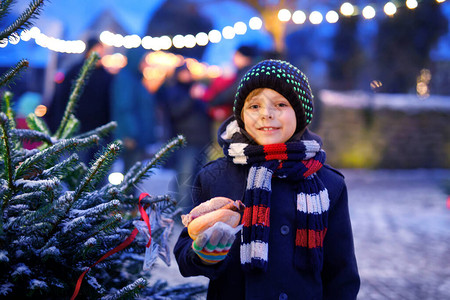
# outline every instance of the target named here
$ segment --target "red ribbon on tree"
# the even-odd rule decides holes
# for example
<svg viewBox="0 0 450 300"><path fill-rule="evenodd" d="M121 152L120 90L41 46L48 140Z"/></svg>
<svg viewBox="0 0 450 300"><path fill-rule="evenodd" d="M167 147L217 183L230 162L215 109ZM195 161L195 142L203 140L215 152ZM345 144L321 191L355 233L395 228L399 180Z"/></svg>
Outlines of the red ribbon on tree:
<svg viewBox="0 0 450 300"><path fill-rule="evenodd" d="M120 245L109 251L104 255L97 261L81 274L77 281L77 283L73 294L70 300L74 300L77 296L79 292L83 279L87 272L96 265L105 259L114 254L122 250L128 246L135 238L138 233L138 229L136 227L132 232L130 236L122 243ZM146 193L141 193L139 197L138 208L139 206L139 211L141 215L141 219L146 223L149 231L150 237L146 247L150 247L151 241L151 228L150 224L149 217L145 211L144 207L141 204L141 200L150 195Z"/></svg>

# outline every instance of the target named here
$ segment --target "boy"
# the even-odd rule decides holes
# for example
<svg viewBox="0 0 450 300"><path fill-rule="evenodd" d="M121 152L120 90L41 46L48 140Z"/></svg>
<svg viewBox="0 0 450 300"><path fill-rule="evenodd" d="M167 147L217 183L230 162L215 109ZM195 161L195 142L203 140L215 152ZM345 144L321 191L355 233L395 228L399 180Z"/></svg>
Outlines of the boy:
<svg viewBox="0 0 450 300"><path fill-rule="evenodd" d="M236 93L233 116L226 120L219 130L218 140L226 156L206 165L198 174L193 191L194 206L217 196L243 200L246 207L242 217L243 229L235 237L230 227L222 226L215 229L208 240L200 236L194 241L189 237L186 228L181 233L174 250L181 274L185 276L203 275L209 278L208 299L356 299L360 283L354 252L352 232L349 216L346 185L340 173L325 165L325 153L321 148L321 139L306 129L313 116L312 93L306 76L294 66L284 61L266 60L257 64L244 75Z"/></svg>

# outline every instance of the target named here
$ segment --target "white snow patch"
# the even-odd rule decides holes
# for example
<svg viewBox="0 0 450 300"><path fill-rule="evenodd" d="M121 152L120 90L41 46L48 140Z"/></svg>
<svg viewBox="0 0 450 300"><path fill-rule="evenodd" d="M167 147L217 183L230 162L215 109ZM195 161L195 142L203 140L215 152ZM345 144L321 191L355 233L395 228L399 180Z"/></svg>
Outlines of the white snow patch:
<svg viewBox="0 0 450 300"><path fill-rule="evenodd" d="M13 277L27 275L27 276L31 275L32 272L31 271L25 264L21 263L19 263L16 268L14 272L12 274Z"/></svg>
<svg viewBox="0 0 450 300"><path fill-rule="evenodd" d="M72 220L65 222L62 225L62 232L65 233L71 230L80 224L84 222L85 222L85 217L83 216L76 218Z"/></svg>
<svg viewBox="0 0 450 300"><path fill-rule="evenodd" d="M44 190L54 188L58 186L60 182L59 180L55 178L56 179L44 180L29 180L19 179L15 181L16 186L21 186L24 188L32 189L34 190L39 189Z"/></svg>
<svg viewBox="0 0 450 300"><path fill-rule="evenodd" d="M96 244L96 239L92 237L88 239L84 244L86 246L91 246Z"/></svg>
<svg viewBox="0 0 450 300"><path fill-rule="evenodd" d="M48 287L47 283L43 281L36 279L31 279L29 283L29 288L33 290L40 289L47 289Z"/></svg>
<svg viewBox="0 0 450 300"><path fill-rule="evenodd" d="M0 251L0 262L9 262L8 253L7 251Z"/></svg>
<svg viewBox="0 0 450 300"><path fill-rule="evenodd" d="M4 296L11 292L12 291L12 287L15 286L11 283L7 283L0 286L0 295L4 295Z"/></svg>
<svg viewBox="0 0 450 300"><path fill-rule="evenodd" d="M54 246L53 246L49 248L44 250L43 252L42 250L41 256L60 256L61 254L60 250Z"/></svg>

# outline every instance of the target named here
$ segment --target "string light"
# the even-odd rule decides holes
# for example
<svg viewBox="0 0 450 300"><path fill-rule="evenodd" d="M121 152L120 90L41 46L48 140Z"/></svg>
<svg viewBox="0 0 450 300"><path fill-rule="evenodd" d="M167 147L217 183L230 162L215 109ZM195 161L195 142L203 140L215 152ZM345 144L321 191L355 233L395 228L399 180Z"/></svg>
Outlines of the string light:
<svg viewBox="0 0 450 300"><path fill-rule="evenodd" d="M222 35L224 39L233 39L235 36L235 32L233 27L229 26L225 26L222 31Z"/></svg>
<svg viewBox="0 0 450 300"><path fill-rule="evenodd" d="M363 8L365 9L362 10L362 14L365 19L371 19L375 17L376 13L375 9L371 6L369 5Z"/></svg>
<svg viewBox="0 0 450 300"><path fill-rule="evenodd" d="M406 6L410 9L414 9L417 8L418 4L417 0L407 0L406 2Z"/></svg>
<svg viewBox="0 0 450 300"><path fill-rule="evenodd" d="M347 2L346 2L341 5L340 10L341 14L348 17L348 16L352 16L355 12L355 8L354 7L351 3Z"/></svg>
<svg viewBox="0 0 450 300"><path fill-rule="evenodd" d="M326 14L325 18L327 21L327 22L331 23L335 23L339 20L339 16L337 12L330 10L332 11L330 11Z"/></svg>
<svg viewBox="0 0 450 300"><path fill-rule="evenodd" d="M247 26L244 22L240 21L234 24L234 30L237 36L238 35L244 35L247 31Z"/></svg>
<svg viewBox="0 0 450 300"><path fill-rule="evenodd" d="M221 41L222 35L220 32L220 31L213 29L208 34L209 39L211 43L219 43Z"/></svg>
<svg viewBox="0 0 450 300"><path fill-rule="evenodd" d="M391 16L392 16L396 13L397 9L397 8L394 3L390 2L389 2L384 5L384 9L383 9L386 15Z"/></svg>
<svg viewBox="0 0 450 300"><path fill-rule="evenodd" d="M167 50L172 47L179 48L192 48L196 46L205 46L209 43L218 43L225 39L232 39L239 35L243 35L247 33L247 29L256 30L260 30L263 26L263 21L258 17L252 17L248 23L248 29L246 23L241 21L237 22L232 26L225 26L221 31L214 29L208 33L200 32L194 35L190 34L185 36L181 35L176 35L172 38L166 35L159 37L144 36L142 38L136 34L124 36L107 31L102 32L99 37L104 44L118 48L123 47L127 49L141 47L148 50ZM0 40L0 48L4 48L9 45L16 45L21 41L27 42L33 39L39 46L47 48L53 51L68 53L83 53L86 49L86 44L80 40L68 41L49 37L41 32L39 28L34 27L29 30L23 30L20 35L16 33L7 38ZM308 19L311 24L315 25L322 24L324 17L320 11L313 11L308 15L299 9L292 13L287 9L280 9L278 13L278 19L282 22L289 22L291 19L294 24L304 24ZM349 17L358 14L358 7L346 1L340 6L339 11L342 16ZM361 15L366 19L373 19L376 15L376 10L373 6L367 5L361 11ZM392 2L388 2L383 6L383 10L386 15L392 17L397 11L397 6ZM325 20L329 23L335 23L339 21L339 13L333 10L329 10L325 15ZM418 0L405 0L405 6L409 9L415 9L418 5ZM434 0L439 4L447 0Z"/></svg>
<svg viewBox="0 0 450 300"><path fill-rule="evenodd" d="M310 14L309 19L309 20L312 24L316 25L322 23L323 19L323 18L322 14L318 11L314 11Z"/></svg>
<svg viewBox="0 0 450 300"><path fill-rule="evenodd" d="M262 20L258 17L252 17L249 22L249 27L253 30L258 30L262 28L262 24L263 24Z"/></svg>
<svg viewBox="0 0 450 300"><path fill-rule="evenodd" d="M279 9L278 15L278 19L282 22L288 22L291 18L291 12L287 9L281 9L280 11Z"/></svg>
<svg viewBox="0 0 450 300"><path fill-rule="evenodd" d="M295 11L292 17L293 22L296 24L301 24L305 23L306 19L307 19L306 15L303 11L299 10Z"/></svg>

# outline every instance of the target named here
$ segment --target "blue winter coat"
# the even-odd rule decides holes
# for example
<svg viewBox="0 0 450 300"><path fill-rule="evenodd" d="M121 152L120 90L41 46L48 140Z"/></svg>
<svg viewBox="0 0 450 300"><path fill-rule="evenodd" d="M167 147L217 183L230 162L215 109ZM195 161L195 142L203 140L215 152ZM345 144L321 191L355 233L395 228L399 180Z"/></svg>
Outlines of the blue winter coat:
<svg viewBox="0 0 450 300"><path fill-rule="evenodd" d="M210 281L207 299L335 299L339 300L356 299L360 283L354 251L352 232L348 207L347 191L343 176L329 166L324 166L316 173L329 191L330 205L327 232L324 241L324 266L322 272L303 271L294 267L296 196L295 182L285 179L273 178L272 183L268 267L267 272L259 272L246 273L240 267L240 232L225 260L215 265L204 265L191 248L192 240L184 228L173 250L181 273L184 277L202 275L208 277ZM233 199L243 199L249 166L236 165L224 158L220 158L204 166L198 175L193 190L194 206L217 196L224 196Z"/></svg>

